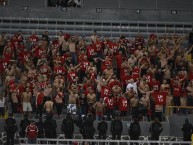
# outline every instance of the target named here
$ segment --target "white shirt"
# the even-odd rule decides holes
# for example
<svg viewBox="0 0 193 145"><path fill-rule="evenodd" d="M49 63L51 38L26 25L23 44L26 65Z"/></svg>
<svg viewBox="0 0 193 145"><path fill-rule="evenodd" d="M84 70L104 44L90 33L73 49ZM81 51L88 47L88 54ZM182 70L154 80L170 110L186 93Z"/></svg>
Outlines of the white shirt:
<svg viewBox="0 0 193 145"><path fill-rule="evenodd" d="M137 89L137 82L133 82L135 83L128 83L127 87L126 88L127 91L131 90L132 87L134 91L138 94Z"/></svg>
<svg viewBox="0 0 193 145"><path fill-rule="evenodd" d="M5 99L4 96L1 100L0 98L0 107L4 107L5 105Z"/></svg>

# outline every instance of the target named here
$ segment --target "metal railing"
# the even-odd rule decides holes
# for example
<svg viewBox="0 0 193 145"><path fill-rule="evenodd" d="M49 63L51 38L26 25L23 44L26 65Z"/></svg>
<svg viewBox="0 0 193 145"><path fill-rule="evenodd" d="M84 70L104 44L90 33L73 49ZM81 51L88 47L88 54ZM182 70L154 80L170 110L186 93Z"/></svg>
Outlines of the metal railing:
<svg viewBox="0 0 193 145"><path fill-rule="evenodd" d="M122 34L129 38L133 38L135 36L139 33L141 33L146 39L150 33L155 33L159 36L160 34L160 36L166 33L176 33L180 35L183 35L189 33L192 29L192 23L184 22L163 22L141 21L116 21L102 20L104 21L98 20L83 20L69 19L65 19L31 18L25 18L5 17L0 17L0 30L12 34L18 31L18 30L22 30L25 36L30 35L32 31L36 31L41 36L42 32L48 30L50 35L53 36L57 36L59 31L63 31L67 33L74 34L80 34L85 36L89 36L94 32L92 31L96 30L100 36L117 37L118 37Z"/></svg>
<svg viewBox="0 0 193 145"><path fill-rule="evenodd" d="M37 144L45 145L49 144L62 145L71 143L78 144L78 145L86 142L87 143L92 143L96 145L102 145L102 143L105 143L105 145L110 145L112 143L116 143L118 145L128 145L132 144L149 145L155 144L160 145L174 145L172 144L179 145L184 144L189 145L193 143L193 142L189 141L190 142L180 141L152 141L136 140L106 140L90 139L47 139L49 138L39 139L38 137L37 142ZM27 145L27 138L20 138L19 141L20 141L20 145Z"/></svg>
<svg viewBox="0 0 193 145"><path fill-rule="evenodd" d="M175 112L182 113L188 113L190 111L192 115L193 111L193 106L167 106L166 109L166 115L168 116L173 115L174 108L175 109L179 109Z"/></svg>

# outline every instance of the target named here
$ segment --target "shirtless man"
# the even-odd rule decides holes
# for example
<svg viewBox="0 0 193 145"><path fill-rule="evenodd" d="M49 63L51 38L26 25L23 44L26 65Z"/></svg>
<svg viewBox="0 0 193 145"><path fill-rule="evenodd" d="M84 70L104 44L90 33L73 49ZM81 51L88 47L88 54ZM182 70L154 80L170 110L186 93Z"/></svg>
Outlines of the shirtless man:
<svg viewBox="0 0 193 145"><path fill-rule="evenodd" d="M47 98L52 98L52 89L51 84L48 84L44 89L44 96Z"/></svg>
<svg viewBox="0 0 193 145"><path fill-rule="evenodd" d="M52 114L53 112L53 102L50 97L49 97L45 103L44 106L45 111L49 114Z"/></svg>
<svg viewBox="0 0 193 145"><path fill-rule="evenodd" d="M170 85L168 84L166 79L164 79L162 84L161 85L160 91L169 92L170 90Z"/></svg>
<svg viewBox="0 0 193 145"><path fill-rule="evenodd" d="M11 96L11 98L13 105L12 103L13 107L12 105L12 111L13 113L17 113L18 100L16 91L15 89Z"/></svg>
<svg viewBox="0 0 193 145"><path fill-rule="evenodd" d="M140 104L141 114L142 112L143 117L146 116L147 116L148 110L148 109L150 106L150 101L148 96L146 95L148 94L143 94L143 95L139 102Z"/></svg>
<svg viewBox="0 0 193 145"><path fill-rule="evenodd" d="M29 112L29 114L32 110L31 101L32 93L31 93L29 88L26 88L26 93L25 91L22 95L23 110L24 114L27 112Z"/></svg>
<svg viewBox="0 0 193 145"><path fill-rule="evenodd" d="M167 115L172 115L173 113L172 108L167 107L169 106L173 106L173 97L171 93L170 91L166 97L166 105L167 111Z"/></svg>
<svg viewBox="0 0 193 145"><path fill-rule="evenodd" d="M53 84L55 89L57 90L59 88L64 88L64 83L65 85L64 80L64 79L61 75L57 75L59 76L56 76L54 80L54 84Z"/></svg>
<svg viewBox="0 0 193 145"><path fill-rule="evenodd" d="M137 61L136 57L132 54L130 58L128 60L128 64L132 67L134 67Z"/></svg>
<svg viewBox="0 0 193 145"><path fill-rule="evenodd" d="M139 113L139 99L137 94L135 93L133 98L130 99L131 115L133 117L137 117Z"/></svg>
<svg viewBox="0 0 193 145"><path fill-rule="evenodd" d="M105 104L104 106L103 100L101 97L100 100L96 102L93 106L95 108L96 118L97 121L100 121L104 114L105 108Z"/></svg>
<svg viewBox="0 0 193 145"><path fill-rule="evenodd" d="M87 95L87 98L88 104L94 104L96 100L96 95L91 88L90 91Z"/></svg>
<svg viewBox="0 0 193 145"><path fill-rule="evenodd" d="M67 108L68 113L75 114L77 113L77 106L79 103L79 98L78 89L78 85L74 84L72 84L72 85L68 87L69 97L67 101L67 105L68 103Z"/></svg>
<svg viewBox="0 0 193 145"><path fill-rule="evenodd" d="M105 77L105 79L108 79L113 72L113 70L110 65L107 65L107 67L104 71Z"/></svg>

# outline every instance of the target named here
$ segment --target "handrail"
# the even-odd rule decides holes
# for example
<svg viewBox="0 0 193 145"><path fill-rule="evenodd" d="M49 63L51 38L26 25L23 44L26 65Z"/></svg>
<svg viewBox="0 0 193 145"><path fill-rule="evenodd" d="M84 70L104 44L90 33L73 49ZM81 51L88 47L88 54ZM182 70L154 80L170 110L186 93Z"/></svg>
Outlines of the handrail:
<svg viewBox="0 0 193 145"><path fill-rule="evenodd" d="M166 106L166 115L168 116L174 113L171 112L173 112L172 108L186 109L193 109L193 106Z"/></svg>
<svg viewBox="0 0 193 145"><path fill-rule="evenodd" d="M95 22L104 23L132 23L130 24L135 23L140 24L138 23L149 24L147 23L152 24L166 24L164 25L171 24L185 24L192 25L193 23L191 22L177 22L173 21L175 22L159 21L135 21L119 20L121 21L117 20L97 20L81 19L82 20L76 19L60 19L56 18L58 19L50 18L31 18L15 17L0 17L1 20L7 18L7 19L24 20L34 20L43 21L41 20L46 21L62 21L67 22L65 21L72 22L88 22L97 23Z"/></svg>
<svg viewBox="0 0 193 145"><path fill-rule="evenodd" d="M115 142L122 143L140 143L138 142L142 143L146 143L150 144L151 143L166 144L166 143L169 144L189 144L193 143L193 140L192 142L190 141L157 141L141 140L107 140L91 139L57 139L43 138L39 138L38 137L37 142L45 141L46 142L57 142L54 144L58 145L59 142L93 142L102 143L100 142L111 143ZM25 142L29 139L25 138L19 138L20 144L23 140Z"/></svg>

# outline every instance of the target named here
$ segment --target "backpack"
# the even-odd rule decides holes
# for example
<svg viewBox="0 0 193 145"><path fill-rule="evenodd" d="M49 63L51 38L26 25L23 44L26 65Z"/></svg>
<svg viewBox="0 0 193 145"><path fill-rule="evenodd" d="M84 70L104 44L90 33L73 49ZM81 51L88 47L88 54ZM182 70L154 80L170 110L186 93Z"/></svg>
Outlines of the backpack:
<svg viewBox="0 0 193 145"><path fill-rule="evenodd" d="M38 130L36 125L30 125L28 126L27 127L27 137L31 139L33 139L37 138L37 132Z"/></svg>
<svg viewBox="0 0 193 145"><path fill-rule="evenodd" d="M98 130L102 132L106 132L108 128L107 123L104 121L103 121L99 123Z"/></svg>
<svg viewBox="0 0 193 145"><path fill-rule="evenodd" d="M7 125L5 129L8 131L16 131L17 129L16 123L15 119L11 118L8 118L6 121L6 125Z"/></svg>
<svg viewBox="0 0 193 145"><path fill-rule="evenodd" d="M119 120L114 120L113 125L113 131L117 132L122 131L122 122Z"/></svg>

